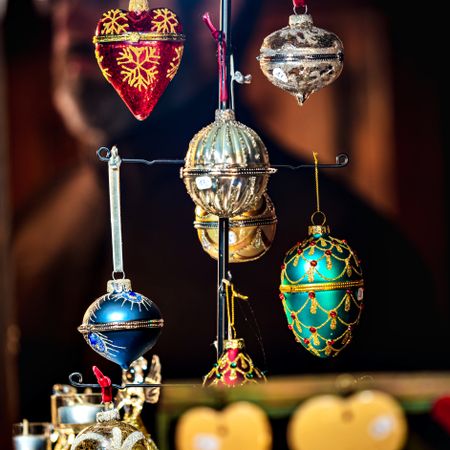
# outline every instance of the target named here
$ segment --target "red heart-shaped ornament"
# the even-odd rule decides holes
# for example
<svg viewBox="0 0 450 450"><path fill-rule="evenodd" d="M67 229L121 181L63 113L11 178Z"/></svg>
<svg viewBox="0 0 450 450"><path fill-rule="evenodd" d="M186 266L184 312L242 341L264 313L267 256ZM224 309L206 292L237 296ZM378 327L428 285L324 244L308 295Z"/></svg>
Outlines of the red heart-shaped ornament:
<svg viewBox="0 0 450 450"><path fill-rule="evenodd" d="M176 14L168 8L162 8L148 9L147 0L131 0L128 11L117 9L106 11L98 22L94 39L96 59L105 78L113 86L135 117L141 121L149 116L161 96L179 68L184 48L184 37L182 33L182 27Z"/></svg>

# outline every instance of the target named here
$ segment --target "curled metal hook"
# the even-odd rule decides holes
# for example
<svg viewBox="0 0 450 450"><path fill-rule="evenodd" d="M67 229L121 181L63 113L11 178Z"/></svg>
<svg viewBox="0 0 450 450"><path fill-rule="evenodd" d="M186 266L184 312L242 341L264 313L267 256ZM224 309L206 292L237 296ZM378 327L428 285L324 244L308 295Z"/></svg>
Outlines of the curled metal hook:
<svg viewBox="0 0 450 450"><path fill-rule="evenodd" d="M154 160L138 159L122 158L121 161L123 163L131 163L144 164L149 166L158 165L183 165L185 160L171 159L158 159ZM109 148L105 147L100 147L96 152L98 157L100 161L104 162L108 162L112 156L112 152Z"/></svg>
<svg viewBox="0 0 450 450"><path fill-rule="evenodd" d="M341 153L336 156L336 164L318 164L318 169L341 168L347 166L349 162L349 158L347 154ZM290 165L271 165L275 168L295 170L311 168L315 168L315 164L304 164L296 166Z"/></svg>

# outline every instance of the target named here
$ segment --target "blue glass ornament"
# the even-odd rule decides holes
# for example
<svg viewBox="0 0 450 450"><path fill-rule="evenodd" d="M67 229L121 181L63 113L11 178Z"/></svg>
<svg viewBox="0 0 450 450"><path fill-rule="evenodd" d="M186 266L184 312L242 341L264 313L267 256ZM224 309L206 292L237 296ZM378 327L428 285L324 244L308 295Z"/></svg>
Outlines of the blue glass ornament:
<svg viewBox="0 0 450 450"><path fill-rule="evenodd" d="M160 334L164 323L158 308L153 302L146 297L132 290L130 280L124 279L120 280L112 280L108 282L107 294L100 297L92 303L85 313L82 325L78 328L91 348L104 357L120 365L123 369L127 369L131 363L151 349L155 344Z"/></svg>

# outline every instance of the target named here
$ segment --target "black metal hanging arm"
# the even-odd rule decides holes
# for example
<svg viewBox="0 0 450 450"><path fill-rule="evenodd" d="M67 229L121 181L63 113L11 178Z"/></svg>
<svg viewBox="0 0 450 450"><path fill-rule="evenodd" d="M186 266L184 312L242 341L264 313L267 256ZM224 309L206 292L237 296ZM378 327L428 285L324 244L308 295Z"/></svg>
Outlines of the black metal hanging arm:
<svg viewBox="0 0 450 450"><path fill-rule="evenodd" d="M157 159L153 160L139 159L122 158L122 163L141 164L149 166L166 165L171 165L180 166L184 165L185 161L177 159ZM337 169L346 167L349 163L349 156L345 153L341 153L336 156L336 163L326 164L318 164L318 169ZM279 169L293 170L308 169L314 169L316 165L312 164L290 165L274 164L270 166ZM111 156L111 151L106 147L100 147L97 151L97 155L100 161L104 162L108 162Z"/></svg>
<svg viewBox="0 0 450 450"><path fill-rule="evenodd" d="M170 387L201 387L201 385L189 384L182 384L160 383L142 383L118 384L114 384L114 383L110 385L116 389L121 390L129 388L133 388L137 387L142 388L147 388ZM82 374L78 372L75 372L69 375L69 381L71 385L75 387L84 389L88 388L99 389L101 388L100 384L96 383L83 383L83 378Z"/></svg>

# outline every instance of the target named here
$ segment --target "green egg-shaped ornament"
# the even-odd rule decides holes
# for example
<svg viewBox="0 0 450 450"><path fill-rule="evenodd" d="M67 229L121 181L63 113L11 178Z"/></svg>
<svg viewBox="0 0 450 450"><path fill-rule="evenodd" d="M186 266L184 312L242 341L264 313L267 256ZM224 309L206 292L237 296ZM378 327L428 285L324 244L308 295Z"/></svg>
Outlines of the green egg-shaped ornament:
<svg viewBox="0 0 450 450"><path fill-rule="evenodd" d="M309 236L303 241L298 243L287 252L282 267L281 275L280 296L290 329L299 343L314 355L323 358L335 356L350 343L354 327L358 324L363 306L364 284L360 262L356 255L346 241L332 237L328 225L311 225L309 229Z"/></svg>

